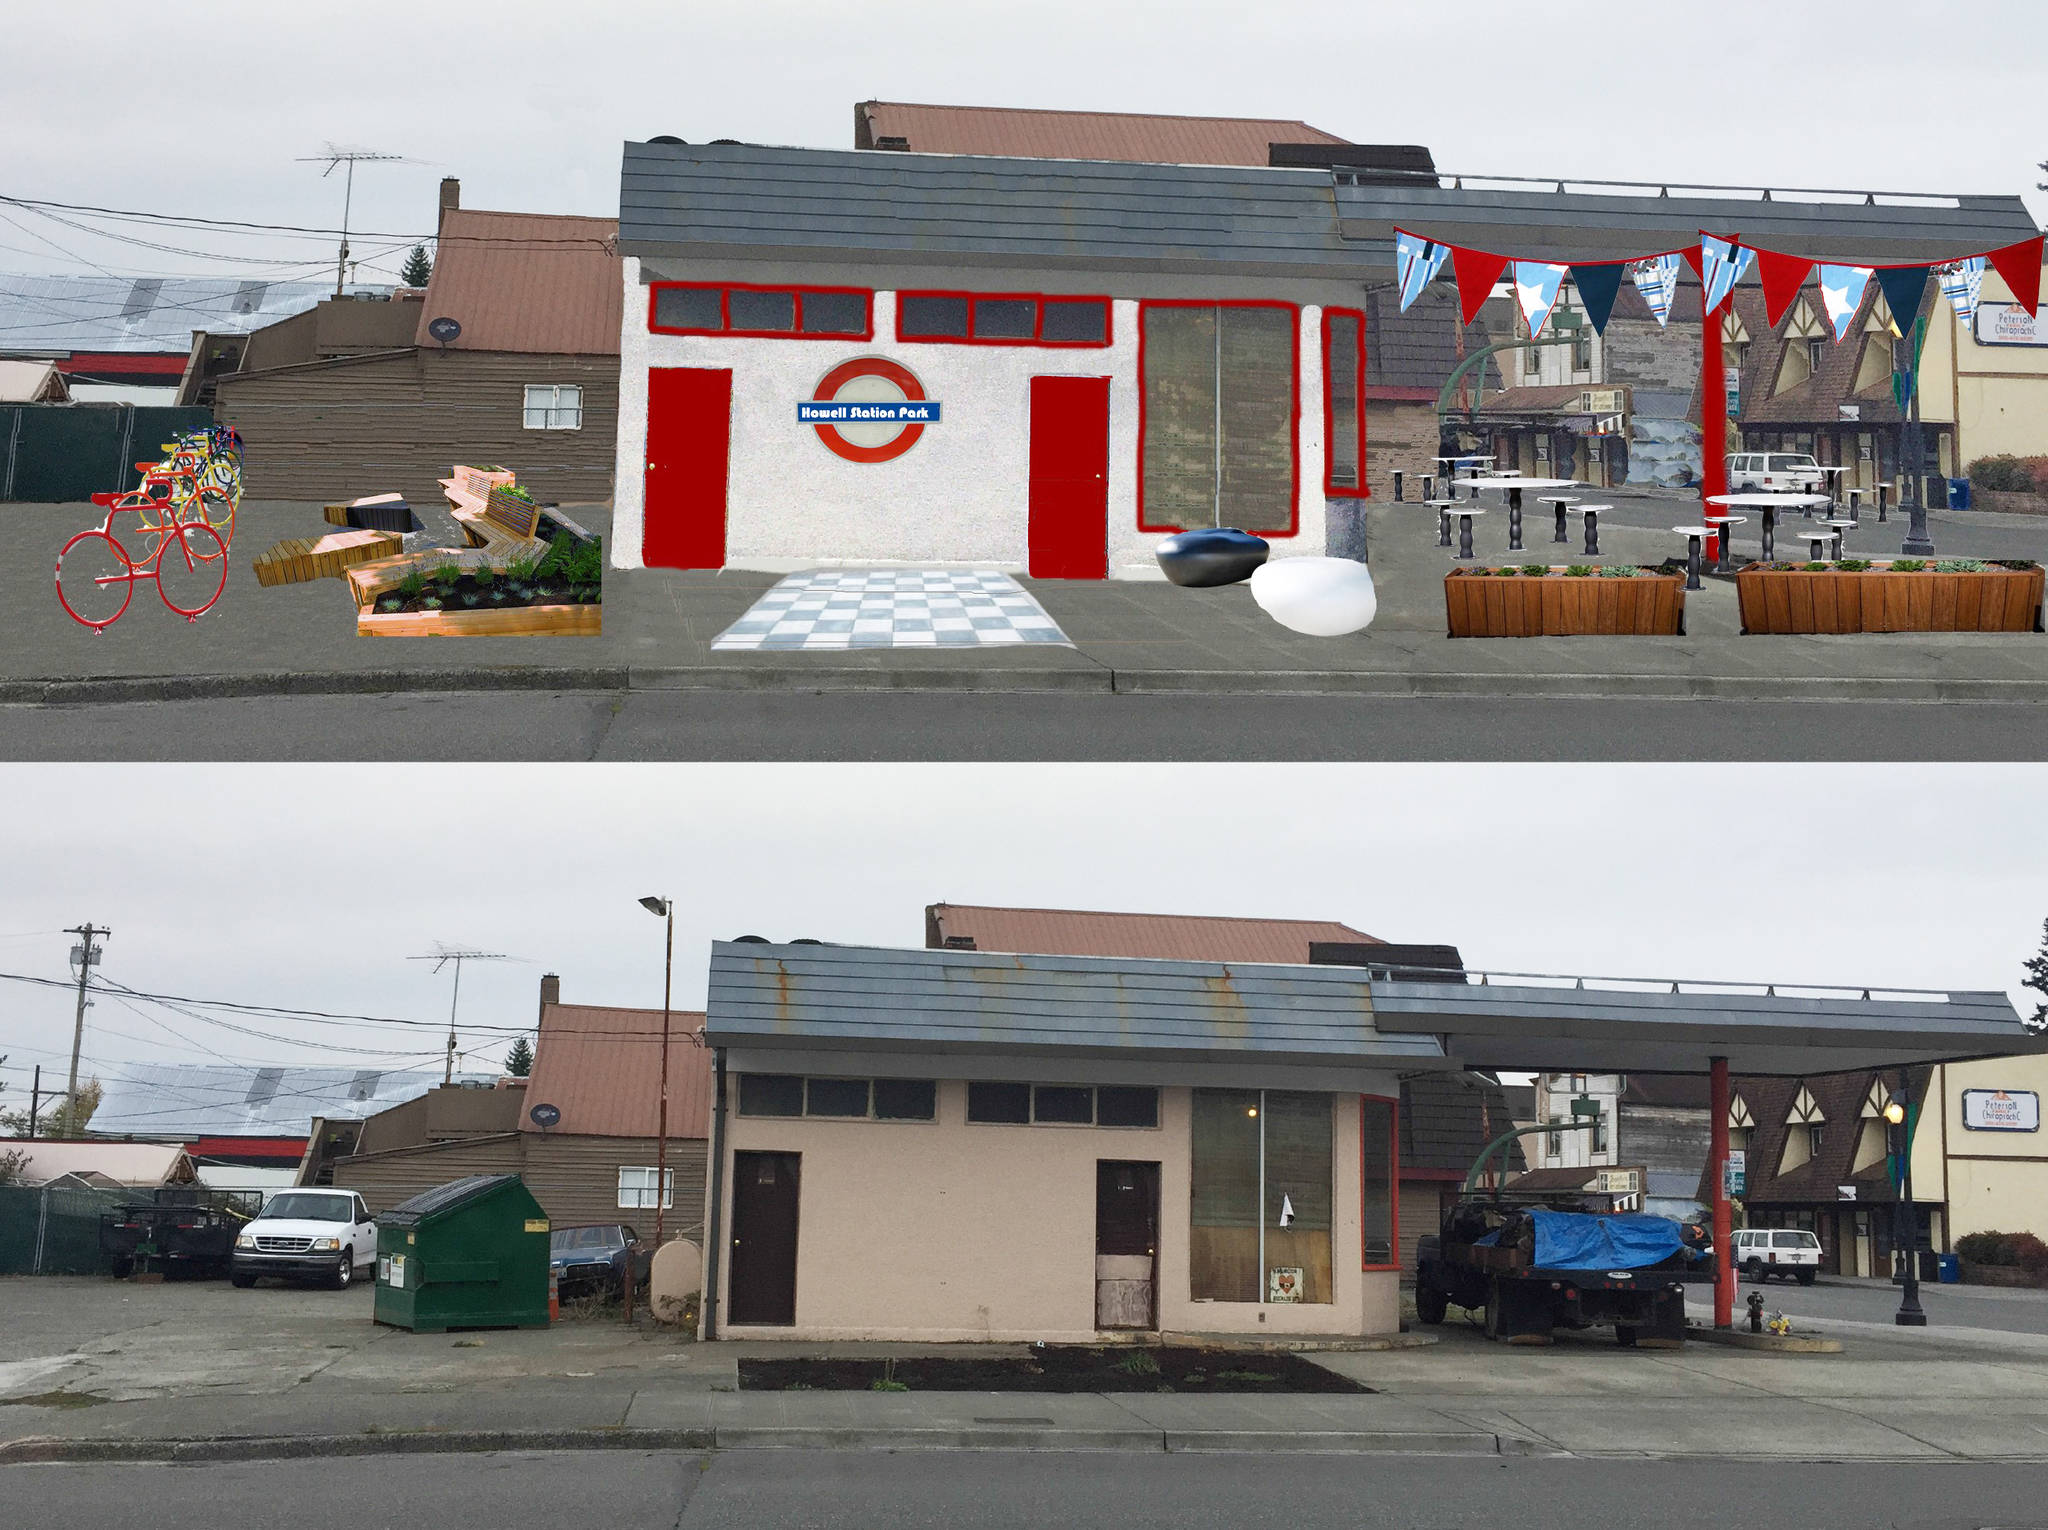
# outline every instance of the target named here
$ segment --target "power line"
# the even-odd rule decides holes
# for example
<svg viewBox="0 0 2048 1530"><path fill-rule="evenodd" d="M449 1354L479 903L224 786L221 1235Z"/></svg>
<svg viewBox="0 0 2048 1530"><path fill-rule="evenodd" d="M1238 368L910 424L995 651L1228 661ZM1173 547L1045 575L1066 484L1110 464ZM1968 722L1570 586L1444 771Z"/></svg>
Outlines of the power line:
<svg viewBox="0 0 2048 1530"><path fill-rule="evenodd" d="M233 231L338 236L350 231L337 228L204 218L194 215L173 215L115 209L0 194L0 203L34 211L47 208L184 227L211 228ZM519 237L354 230L354 237L423 242L503 244L517 246L541 246L556 245L611 249L612 240L590 236L554 237Z"/></svg>

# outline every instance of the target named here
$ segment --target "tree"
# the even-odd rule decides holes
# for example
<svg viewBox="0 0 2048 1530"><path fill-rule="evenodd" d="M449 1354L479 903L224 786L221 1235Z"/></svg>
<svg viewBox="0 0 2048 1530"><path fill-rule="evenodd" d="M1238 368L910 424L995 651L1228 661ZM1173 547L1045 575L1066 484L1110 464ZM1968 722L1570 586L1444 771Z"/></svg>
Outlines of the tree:
<svg viewBox="0 0 2048 1530"><path fill-rule="evenodd" d="M431 276L433 263L423 244L416 244L409 253L401 269L400 279L406 286L422 288L427 286Z"/></svg>
<svg viewBox="0 0 2048 1530"><path fill-rule="evenodd" d="M75 1097L59 1094L41 1116L39 1135L54 1138L76 1138L84 1133L101 1102L103 1092L101 1083L95 1078L81 1084Z"/></svg>
<svg viewBox="0 0 2048 1530"><path fill-rule="evenodd" d="M508 1074L515 1077L525 1077L529 1075L533 1060L533 1050L525 1036L519 1036L508 1051L505 1061L505 1067Z"/></svg>
<svg viewBox="0 0 2048 1530"><path fill-rule="evenodd" d="M2027 977L2022 984L2044 995L2044 1002L2037 1004L2031 1016L2026 1018L2025 1023L2030 1030L2048 1029L2048 922L2044 922L2044 934L2042 950L2026 963Z"/></svg>

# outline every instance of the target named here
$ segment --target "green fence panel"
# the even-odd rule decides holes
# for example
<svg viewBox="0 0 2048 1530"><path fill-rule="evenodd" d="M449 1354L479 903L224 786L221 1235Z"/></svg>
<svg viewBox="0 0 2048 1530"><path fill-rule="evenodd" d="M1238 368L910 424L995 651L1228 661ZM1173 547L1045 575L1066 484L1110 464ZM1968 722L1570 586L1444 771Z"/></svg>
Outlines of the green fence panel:
<svg viewBox="0 0 2048 1530"><path fill-rule="evenodd" d="M210 409L101 404L16 406L0 411L0 499L36 503L88 502L94 493L131 489L141 480L134 463L159 458L162 444L179 434L211 425Z"/></svg>
<svg viewBox="0 0 2048 1530"><path fill-rule="evenodd" d="M108 1267L100 1252L100 1213L118 1204L121 1197L83 1190L16 1187L0 1187L0 1274L104 1274Z"/></svg>

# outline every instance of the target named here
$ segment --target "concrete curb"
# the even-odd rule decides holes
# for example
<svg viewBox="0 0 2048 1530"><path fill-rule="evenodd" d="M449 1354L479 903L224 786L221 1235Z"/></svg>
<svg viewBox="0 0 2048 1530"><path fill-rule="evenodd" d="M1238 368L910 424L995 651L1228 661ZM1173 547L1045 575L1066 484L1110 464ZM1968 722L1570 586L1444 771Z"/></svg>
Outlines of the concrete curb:
<svg viewBox="0 0 2048 1530"><path fill-rule="evenodd" d="M368 1455L627 1449L704 1450L716 1448L712 1429L630 1429L620 1428L537 1431L400 1431L328 1435L226 1437L210 1439L64 1439L49 1437L20 1439L0 1444L0 1465L37 1463L220 1462Z"/></svg>
<svg viewBox="0 0 2048 1530"><path fill-rule="evenodd" d="M1583 673L1122 670L1087 668L850 669L789 666L648 667L617 665L550 667L481 665L304 673L284 671L192 675L75 677L0 680L0 705L78 705L191 700L504 691L563 692L1027 693L1521 699L1801 701L2024 705L2048 702L2048 680Z"/></svg>
<svg viewBox="0 0 2048 1530"><path fill-rule="evenodd" d="M1721 1330L1705 1327L1688 1326L1686 1336L1687 1342L1700 1342L1753 1351L1793 1354L1840 1354L1845 1350L1840 1340L1809 1335L1792 1334L1780 1335L1751 1333L1745 1330Z"/></svg>

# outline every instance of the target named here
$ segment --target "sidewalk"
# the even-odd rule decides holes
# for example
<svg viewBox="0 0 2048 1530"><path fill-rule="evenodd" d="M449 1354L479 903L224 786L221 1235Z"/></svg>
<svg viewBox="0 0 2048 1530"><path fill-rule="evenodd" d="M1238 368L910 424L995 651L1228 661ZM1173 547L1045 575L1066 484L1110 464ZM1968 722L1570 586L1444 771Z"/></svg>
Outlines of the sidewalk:
<svg viewBox="0 0 2048 1530"><path fill-rule="evenodd" d="M227 593L207 617L186 624L141 585L126 615L98 638L63 614L49 578L56 546L93 518L90 506L0 506L18 546L52 552L0 566L0 606L9 612L9 641L0 648L0 703L123 701L223 696L496 689L587 691L706 689L1061 691L1156 693L1783 699L2012 702L2048 700L2048 645L2037 635L1913 634L1818 637L1740 637L1732 581L1712 579L1688 599L1686 637L1451 640L1443 635L1442 573L1450 565L1436 543L1433 511L1380 498L1371 511L1372 562L1382 606L1374 626L1353 638L1309 639L1285 631L1255 606L1245 586L1185 591L1162 582L1023 581L1076 646L1058 648L713 654L710 642L776 580L770 573L609 571L601 638L358 639L344 589L332 579L264 590L248 569L256 551L319 522L314 507L245 503ZM1619 506L1601 533L1603 562L1655 563L1679 551L1683 504L1648 498ZM1946 546L2048 559L2048 521L1943 515L1936 534ZM1523 557L1543 561L1577 560L1577 544L1555 547L1541 515L1529 516ZM1494 562L1505 557L1504 515L1491 511L1479 547ZM575 515L594 530L609 530L606 511L577 506ZM1873 526L1862 550L1880 549Z"/></svg>

